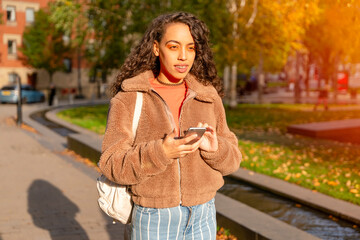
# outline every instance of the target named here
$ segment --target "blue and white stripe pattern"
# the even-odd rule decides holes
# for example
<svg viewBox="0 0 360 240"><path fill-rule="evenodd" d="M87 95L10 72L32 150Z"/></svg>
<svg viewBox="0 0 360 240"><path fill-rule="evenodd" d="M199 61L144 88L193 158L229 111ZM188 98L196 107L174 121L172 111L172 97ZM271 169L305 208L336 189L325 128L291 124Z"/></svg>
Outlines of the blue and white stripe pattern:
<svg viewBox="0 0 360 240"><path fill-rule="evenodd" d="M162 209L142 207L138 205L134 205L132 220L132 230L131 239L134 240L216 240L216 214L214 198L207 203L190 207L181 206L181 205L171 208L162 208Z"/></svg>

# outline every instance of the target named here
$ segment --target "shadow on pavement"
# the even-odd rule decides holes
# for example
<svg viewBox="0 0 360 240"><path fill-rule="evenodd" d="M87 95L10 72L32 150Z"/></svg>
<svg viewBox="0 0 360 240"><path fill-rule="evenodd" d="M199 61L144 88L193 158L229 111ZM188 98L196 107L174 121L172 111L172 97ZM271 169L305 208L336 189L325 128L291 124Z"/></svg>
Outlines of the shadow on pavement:
<svg viewBox="0 0 360 240"><path fill-rule="evenodd" d="M104 213L104 217L107 222L106 226L106 230L108 234L109 238L109 240L127 240L131 238L125 238L125 234L124 232L125 226L120 223L113 224L112 221L109 221L107 216Z"/></svg>
<svg viewBox="0 0 360 240"><path fill-rule="evenodd" d="M76 213L79 212L79 208L61 192L62 191L47 181L38 179L32 183L28 190L28 212L32 217L34 224L38 227L49 231L52 240L69 239L89 239L86 232L76 220L75 217Z"/></svg>

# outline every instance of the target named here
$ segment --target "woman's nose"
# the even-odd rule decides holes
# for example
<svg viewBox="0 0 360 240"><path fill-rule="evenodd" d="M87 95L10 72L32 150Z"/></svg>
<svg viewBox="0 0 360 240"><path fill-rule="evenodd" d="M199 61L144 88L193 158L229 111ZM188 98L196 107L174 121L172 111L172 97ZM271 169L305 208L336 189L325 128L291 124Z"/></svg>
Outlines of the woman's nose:
<svg viewBox="0 0 360 240"><path fill-rule="evenodd" d="M178 59L181 60L187 60L187 57L186 48L182 48L179 53Z"/></svg>

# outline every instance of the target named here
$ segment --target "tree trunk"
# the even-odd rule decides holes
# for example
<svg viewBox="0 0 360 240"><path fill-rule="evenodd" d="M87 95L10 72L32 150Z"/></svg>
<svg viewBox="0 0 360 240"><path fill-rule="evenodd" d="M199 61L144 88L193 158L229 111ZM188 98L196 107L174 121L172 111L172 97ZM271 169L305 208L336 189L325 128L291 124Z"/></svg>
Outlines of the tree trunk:
<svg viewBox="0 0 360 240"><path fill-rule="evenodd" d="M260 54L258 70L257 86L258 94L258 103L261 104L263 103L263 86L265 82L265 79L263 70L263 66L264 62L262 50L261 50Z"/></svg>
<svg viewBox="0 0 360 240"><path fill-rule="evenodd" d="M77 61L78 69L77 73L78 89L78 98L83 98L82 90L81 79L81 49L82 48L78 47L77 52Z"/></svg>
<svg viewBox="0 0 360 240"><path fill-rule="evenodd" d="M238 63L234 62L231 69L231 77L230 94L230 107L232 108L236 108L237 104L236 88L237 82L237 64Z"/></svg>
<svg viewBox="0 0 360 240"><path fill-rule="evenodd" d="M337 103L338 91L338 76L339 60L338 62L339 57L337 56L335 57L334 66L334 70L331 76L332 76L334 89L334 94L333 99L334 97L334 101L335 105Z"/></svg>
<svg viewBox="0 0 360 240"><path fill-rule="evenodd" d="M338 89L337 73L338 72L333 72L335 73L331 74L331 78L333 85L333 99L335 104L337 103Z"/></svg>
<svg viewBox="0 0 360 240"><path fill-rule="evenodd" d="M305 73L304 80L306 92L306 97L308 100L310 95L309 84L310 78L309 73L310 71L311 57L309 53L307 56L307 59L305 63Z"/></svg>
<svg viewBox="0 0 360 240"><path fill-rule="evenodd" d="M301 57L299 52L296 52L296 56L295 60L296 66L295 64L296 74L295 78L294 95L294 102L297 103L301 103L301 96L300 81L301 83L300 69Z"/></svg>
<svg viewBox="0 0 360 240"><path fill-rule="evenodd" d="M229 104L230 102L230 90L229 92L230 86L230 68L227 64L224 69L223 79L224 83L224 93L225 97L224 98L224 102L225 104Z"/></svg>

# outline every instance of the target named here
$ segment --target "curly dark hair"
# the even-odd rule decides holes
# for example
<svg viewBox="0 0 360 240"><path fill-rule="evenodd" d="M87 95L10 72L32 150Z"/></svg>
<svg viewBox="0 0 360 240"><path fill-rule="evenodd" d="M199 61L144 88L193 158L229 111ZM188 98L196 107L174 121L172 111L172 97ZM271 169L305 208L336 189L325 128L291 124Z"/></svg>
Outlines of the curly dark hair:
<svg viewBox="0 0 360 240"><path fill-rule="evenodd" d="M116 79L110 89L111 95L113 96L121 90L121 85L123 80L133 77L148 70L152 70L155 76L159 75L160 67L159 59L153 52L153 44L155 40L160 42L165 32L167 25L171 23L182 23L187 25L190 29L191 34L195 42L196 56L192 67L190 73L196 77L196 79L204 85L212 84L221 96L222 94L222 80L217 76L217 72L213 58L213 54L209 44L209 31L205 23L190 13L182 12L177 12L175 13L163 14L154 19L149 26L138 45L130 53L121 67Z"/></svg>

